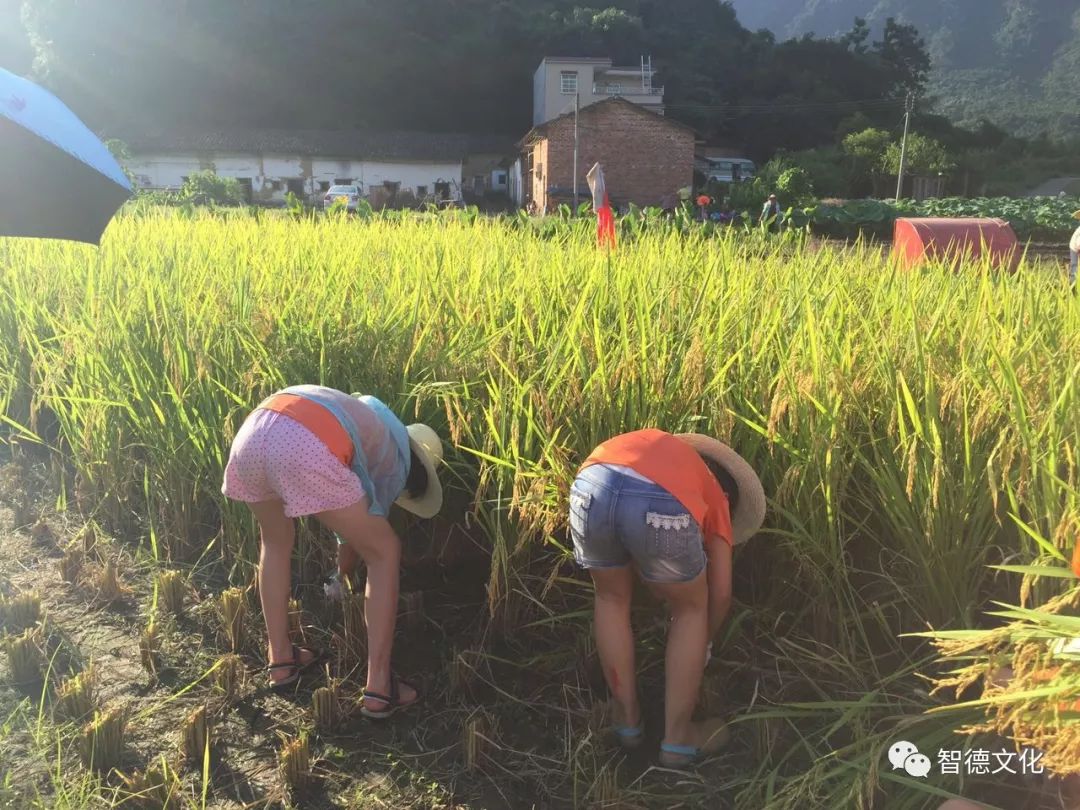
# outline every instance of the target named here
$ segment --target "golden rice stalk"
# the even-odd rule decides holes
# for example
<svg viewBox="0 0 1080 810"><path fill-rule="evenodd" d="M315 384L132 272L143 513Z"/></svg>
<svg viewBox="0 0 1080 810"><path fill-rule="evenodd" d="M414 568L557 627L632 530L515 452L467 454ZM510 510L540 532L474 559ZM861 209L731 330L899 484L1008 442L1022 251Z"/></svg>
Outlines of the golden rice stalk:
<svg viewBox="0 0 1080 810"><path fill-rule="evenodd" d="M211 739L211 727L208 717L206 706L199 706L189 714L185 721L181 731L184 756L187 762L197 764L202 762Z"/></svg>
<svg viewBox="0 0 1080 810"><path fill-rule="evenodd" d="M214 675L214 688L225 697L226 702L231 703L238 695L246 683L247 675L246 668L239 656L233 653L228 653L221 657Z"/></svg>
<svg viewBox="0 0 1080 810"><path fill-rule="evenodd" d="M316 728L322 731L330 731L338 725L341 719L341 704L336 690L328 687L321 687L312 692L312 711Z"/></svg>
<svg viewBox="0 0 1080 810"><path fill-rule="evenodd" d="M290 598L288 606L288 615L290 636L294 644L304 644L305 638L302 623L302 618L303 612L300 600Z"/></svg>
<svg viewBox="0 0 1080 810"><path fill-rule="evenodd" d="M57 699L53 709L55 718L63 722L83 722L94 713L97 708L94 675L92 669L88 669L62 681L58 689Z"/></svg>
<svg viewBox="0 0 1080 810"><path fill-rule="evenodd" d="M156 678L161 664L161 642L155 617L151 617L140 638L139 644L140 658L143 667L151 677Z"/></svg>
<svg viewBox="0 0 1080 810"><path fill-rule="evenodd" d="M59 561L58 566L60 575L63 581L70 585L76 585L79 583L85 560L85 554L81 548L73 545L67 548Z"/></svg>
<svg viewBox="0 0 1080 810"><path fill-rule="evenodd" d="M481 710L474 713L466 722L464 726L462 739L465 769L470 772L480 769L484 755L488 748L491 735L491 722L486 713Z"/></svg>
<svg viewBox="0 0 1080 810"><path fill-rule="evenodd" d="M294 789L303 787L311 780L311 773L310 750L307 734L301 734L299 738L283 740L283 746L279 754L279 773L285 787Z"/></svg>
<svg viewBox="0 0 1080 810"><path fill-rule="evenodd" d="M90 522L85 525L76 537L76 543L81 544L82 551L86 555L90 555L96 550L98 542L98 532L94 523Z"/></svg>
<svg viewBox="0 0 1080 810"><path fill-rule="evenodd" d="M173 570L167 570L158 574L156 581L159 606L165 611L175 616L183 614L186 585L183 573Z"/></svg>
<svg viewBox="0 0 1080 810"><path fill-rule="evenodd" d="M225 591L220 595L218 604L222 628L230 649L234 653L242 650L246 641L246 629L247 605L244 589L234 587Z"/></svg>
<svg viewBox="0 0 1080 810"><path fill-rule="evenodd" d="M340 675L351 671L362 663L366 656L366 627L364 617L364 594L347 592L342 599L343 621L343 630L337 644L339 656L338 669Z"/></svg>
<svg viewBox="0 0 1080 810"><path fill-rule="evenodd" d="M115 708L102 713L95 713L94 719L85 725L79 738L81 758L86 767L101 772L108 772L119 764L122 756L126 719L122 709Z"/></svg>
<svg viewBox="0 0 1080 810"><path fill-rule="evenodd" d="M38 592L22 592L10 598L0 600L0 624L10 632L20 632L36 625L40 617L41 611L41 598Z"/></svg>
<svg viewBox="0 0 1080 810"><path fill-rule="evenodd" d="M46 660L41 644L42 640L40 632L37 628L28 628L20 635L7 638L5 642L11 680L16 684L23 685L29 685L41 683Z"/></svg>
<svg viewBox="0 0 1080 810"><path fill-rule="evenodd" d="M179 776L163 754L146 771L138 771L130 775L121 774L125 787L130 795L124 803L131 803L142 810L180 810L182 803L181 799L182 787Z"/></svg>
<svg viewBox="0 0 1080 810"><path fill-rule="evenodd" d="M477 671L482 658L482 653L476 649L467 649L463 650L454 650L453 655L447 665L447 680L452 693L459 693L466 692L474 686L478 678Z"/></svg>
<svg viewBox="0 0 1080 810"><path fill-rule="evenodd" d="M115 560L108 560L104 566L99 567L92 580L93 586L96 592L96 600L104 604L110 604L116 601L128 593L128 589L119 581L118 570Z"/></svg>
<svg viewBox="0 0 1080 810"><path fill-rule="evenodd" d="M590 789L591 807L597 810L612 810L621 806L621 794L616 769L612 767L605 766L598 772Z"/></svg>

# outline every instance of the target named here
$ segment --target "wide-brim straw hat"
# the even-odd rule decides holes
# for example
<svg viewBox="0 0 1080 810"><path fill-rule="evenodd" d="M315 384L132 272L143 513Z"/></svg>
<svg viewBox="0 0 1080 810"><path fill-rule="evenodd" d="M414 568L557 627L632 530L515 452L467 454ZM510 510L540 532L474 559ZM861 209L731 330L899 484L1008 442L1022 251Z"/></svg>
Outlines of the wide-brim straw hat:
<svg viewBox="0 0 1080 810"><path fill-rule="evenodd" d="M734 544L740 544L751 538L763 525L766 513L766 500L764 490L759 478L748 462L727 445L707 435L690 433L677 435L678 438L689 444L696 452L713 460L729 473L738 488L738 503L731 517L733 540Z"/></svg>
<svg viewBox="0 0 1080 810"><path fill-rule="evenodd" d="M443 461L443 445L437 433L427 425L416 423L406 427L411 448L424 467L427 473L427 486L425 492L420 497L411 497L405 490L395 502L404 509L424 519L432 518L440 511L443 500L443 492L436 468Z"/></svg>
<svg viewBox="0 0 1080 810"><path fill-rule="evenodd" d="M1072 214L1072 217L1075 219L1080 220L1080 209Z"/></svg>

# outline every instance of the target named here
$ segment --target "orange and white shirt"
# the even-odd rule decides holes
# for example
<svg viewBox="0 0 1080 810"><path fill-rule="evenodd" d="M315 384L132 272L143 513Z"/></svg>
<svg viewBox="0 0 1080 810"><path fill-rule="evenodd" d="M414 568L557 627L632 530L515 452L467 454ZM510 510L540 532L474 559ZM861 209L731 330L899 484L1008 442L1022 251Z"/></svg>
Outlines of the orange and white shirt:
<svg viewBox="0 0 1080 810"><path fill-rule="evenodd" d="M698 523L706 539L715 536L722 537L730 546L733 537L728 500L723 488L698 454L690 445L673 435L657 429L645 429L617 436L599 445L584 462L581 469L597 464L627 468L664 489L677 499Z"/></svg>

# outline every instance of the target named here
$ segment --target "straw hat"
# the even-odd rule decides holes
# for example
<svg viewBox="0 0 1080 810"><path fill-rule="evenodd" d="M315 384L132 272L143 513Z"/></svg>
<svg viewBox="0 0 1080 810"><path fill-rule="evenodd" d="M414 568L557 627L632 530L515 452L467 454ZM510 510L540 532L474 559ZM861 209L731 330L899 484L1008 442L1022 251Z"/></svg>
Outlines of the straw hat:
<svg viewBox="0 0 1080 810"><path fill-rule="evenodd" d="M1080 220L1080 209L1072 214L1072 217L1075 219Z"/></svg>
<svg viewBox="0 0 1080 810"><path fill-rule="evenodd" d="M711 437L700 434L676 434L678 438L689 444L698 453L713 460L728 472L734 480L738 489L738 501L735 511L731 516L733 539L735 544L743 543L755 534L763 524L766 512L766 501L764 491L760 480L748 462L727 445Z"/></svg>
<svg viewBox="0 0 1080 810"><path fill-rule="evenodd" d="M443 498L442 486L437 474L437 465L443 461L443 448L441 440L435 431L427 425L416 423L406 427L411 448L426 470L428 483L426 490L420 497L412 497L404 490L395 503L410 512L424 519L433 517L440 511Z"/></svg>

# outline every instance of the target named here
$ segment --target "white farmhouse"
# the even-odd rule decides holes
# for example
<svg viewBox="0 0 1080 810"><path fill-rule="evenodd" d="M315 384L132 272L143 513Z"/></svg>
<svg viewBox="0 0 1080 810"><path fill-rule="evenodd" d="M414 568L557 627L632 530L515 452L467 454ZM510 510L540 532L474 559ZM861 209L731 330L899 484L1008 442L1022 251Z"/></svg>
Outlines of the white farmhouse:
<svg viewBox="0 0 1080 810"><path fill-rule="evenodd" d="M137 135L120 135L133 155L127 166L134 173L139 187L150 189L178 189L189 175L205 170L239 181L250 201L265 204L283 203L287 192L315 201L332 185L357 184L368 197L431 199L462 199L462 170L470 149L469 136L412 132L383 132L300 130L246 130L190 133L171 131Z"/></svg>

